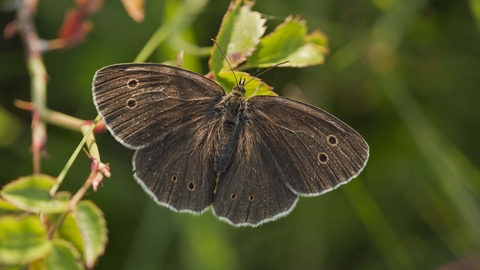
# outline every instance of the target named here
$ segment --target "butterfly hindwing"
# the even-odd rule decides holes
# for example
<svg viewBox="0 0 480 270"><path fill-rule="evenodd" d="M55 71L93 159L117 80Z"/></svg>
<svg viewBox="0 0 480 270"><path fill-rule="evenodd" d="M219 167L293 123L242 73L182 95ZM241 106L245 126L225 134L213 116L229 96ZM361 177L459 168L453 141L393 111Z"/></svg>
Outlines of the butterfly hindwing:
<svg viewBox="0 0 480 270"><path fill-rule="evenodd" d="M102 116L108 128L117 140L129 148L138 149L147 146L160 139L173 129L178 129L184 127L184 119L189 119L203 113L209 113L218 102L225 94L224 90L216 83L198 74L175 67L156 64L142 64L121 64L109 66L101 69L94 75L93 88L94 102L98 111Z"/></svg>
<svg viewBox="0 0 480 270"><path fill-rule="evenodd" d="M198 117L190 120L185 120L185 128L167 134L162 141L156 142L148 147L138 150L134 155L133 163L136 179L153 198L158 203L178 211L186 211L196 213L200 213L210 206L213 201L216 175L213 166L214 146L218 125L218 117L212 115Z"/></svg>
<svg viewBox="0 0 480 270"><path fill-rule="evenodd" d="M256 226L267 221L276 219L289 213L293 208L297 200L297 196L285 185L286 179L279 168L275 157L266 143L263 139L257 132L256 122L250 121L240 123L238 138L233 156L229 166L224 173L220 174L213 204L213 211L217 216L235 226Z"/></svg>

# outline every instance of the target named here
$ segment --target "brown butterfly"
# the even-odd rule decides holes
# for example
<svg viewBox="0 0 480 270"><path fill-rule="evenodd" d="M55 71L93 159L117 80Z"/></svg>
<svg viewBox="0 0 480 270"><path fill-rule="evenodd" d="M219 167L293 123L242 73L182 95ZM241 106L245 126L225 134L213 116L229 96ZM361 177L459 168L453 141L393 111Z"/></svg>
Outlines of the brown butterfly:
<svg viewBox="0 0 480 270"><path fill-rule="evenodd" d="M136 150L133 161L135 179L157 203L179 212L202 213L212 205L214 214L234 226L256 226L286 215L294 208L299 196L317 196L333 189L357 176L365 166L369 155L369 147L363 138L354 130L332 115L316 107L284 97L274 96L256 96L245 99L245 80L241 80L228 95L216 82L198 74L175 67L158 64L131 63L108 66L97 71L93 81L93 97L97 110L102 116L111 134L126 147Z"/></svg>

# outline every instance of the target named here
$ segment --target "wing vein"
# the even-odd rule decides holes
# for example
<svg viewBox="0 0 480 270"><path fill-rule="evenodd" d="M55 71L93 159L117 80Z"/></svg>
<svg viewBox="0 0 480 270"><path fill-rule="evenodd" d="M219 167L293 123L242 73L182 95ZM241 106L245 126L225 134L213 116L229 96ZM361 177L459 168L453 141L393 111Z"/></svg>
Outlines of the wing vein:
<svg viewBox="0 0 480 270"><path fill-rule="evenodd" d="M289 147L291 152L293 152L301 162L302 166L305 170L308 170L304 164L302 159L288 142L288 140L283 133L279 130L278 130L279 132L282 136L284 140ZM304 178L302 174L302 179L307 186L310 191L313 191L312 187ZM284 127L275 125L279 129L281 128L289 132L294 133L294 132L289 129L285 128ZM303 170L299 170L300 172ZM323 182L322 185L323 187ZM294 164L296 164L295 162ZM303 145L303 142L302 143Z"/></svg>

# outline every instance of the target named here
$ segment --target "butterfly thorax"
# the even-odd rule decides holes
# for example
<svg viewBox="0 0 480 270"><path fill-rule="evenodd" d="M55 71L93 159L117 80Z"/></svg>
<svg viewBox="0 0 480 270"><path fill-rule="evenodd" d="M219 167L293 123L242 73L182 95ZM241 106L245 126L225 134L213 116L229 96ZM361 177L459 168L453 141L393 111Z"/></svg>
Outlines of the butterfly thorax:
<svg viewBox="0 0 480 270"><path fill-rule="evenodd" d="M226 125L231 125L236 126L242 117L243 117L245 105L245 99L241 90L237 89L238 85L224 98L223 107L223 112L222 123Z"/></svg>
<svg viewBox="0 0 480 270"><path fill-rule="evenodd" d="M224 98L222 106L222 118L218 135L218 143L216 146L214 166L218 176L225 171L230 162L231 157L235 148L234 142L238 136L238 127L243 119L245 119L244 115L245 107L245 96L244 98L245 90L242 81L236 87Z"/></svg>

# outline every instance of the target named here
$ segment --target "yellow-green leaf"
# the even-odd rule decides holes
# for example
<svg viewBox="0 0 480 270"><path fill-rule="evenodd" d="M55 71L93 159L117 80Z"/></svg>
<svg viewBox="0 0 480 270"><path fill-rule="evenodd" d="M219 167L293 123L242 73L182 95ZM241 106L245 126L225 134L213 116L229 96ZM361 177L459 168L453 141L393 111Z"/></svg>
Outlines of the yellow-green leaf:
<svg viewBox="0 0 480 270"><path fill-rule="evenodd" d="M261 39L256 51L248 58L246 65L249 67L268 67L286 61L290 62L281 65L280 67L301 67L323 63L325 55L328 51L328 41L325 35L319 31L315 31L308 35L305 21L290 17L270 34Z"/></svg>
<svg viewBox="0 0 480 270"><path fill-rule="evenodd" d="M65 212L67 208L67 204L70 197L70 194L66 192L59 193L55 198L50 198L49 191L52 185L56 183L55 179L47 175L34 175L30 176L22 177L4 186L0 193L1 196L7 201L19 208L34 213L56 213Z"/></svg>
<svg viewBox="0 0 480 270"><path fill-rule="evenodd" d="M28 216L20 219L12 216L4 216L0 218L0 264L25 264L46 255L51 250L51 242L48 241L46 231L39 218L35 216Z"/></svg>
<svg viewBox="0 0 480 270"><path fill-rule="evenodd" d="M19 214L24 212L23 210L4 200L0 199L0 216L10 214Z"/></svg>
<svg viewBox="0 0 480 270"><path fill-rule="evenodd" d="M97 258L104 253L106 243L108 239L107 236L108 232L106 226L106 222L102 212L92 201L81 201L74 211L73 216L74 217L81 234L83 242L83 253L84 261L87 267L92 269Z"/></svg>
<svg viewBox="0 0 480 270"><path fill-rule="evenodd" d="M59 229L56 231L55 238L60 238L65 240L73 244L79 252L83 254L83 243L82 236L78 227L76 221L71 213L68 213L64 219ZM53 215L52 218L52 223L55 223L60 216L61 215Z"/></svg>
<svg viewBox="0 0 480 270"><path fill-rule="evenodd" d="M51 250L48 254L45 259L45 266L49 269L54 269L77 270L84 269L84 267L80 260L81 256L77 249L71 243L61 239L56 239L52 241L53 245Z"/></svg>
<svg viewBox="0 0 480 270"><path fill-rule="evenodd" d="M237 79L244 78L249 83L245 87L246 92L245 97L247 98L255 96L274 96L278 95L272 91L272 87L268 86L259 79L252 76L247 73L235 71L235 75ZM215 80L225 89L227 93L230 92L237 83L233 74L231 71L224 71L219 73L215 76Z"/></svg>
<svg viewBox="0 0 480 270"><path fill-rule="evenodd" d="M260 13L250 10L254 3L253 1L241 6L242 0L237 0L231 4L223 19L222 24L216 38L218 44L224 52L226 56L233 68L245 61L247 57L251 55L265 31L264 25L266 20L262 18ZM213 46L212 53L209 63L211 71L215 74L221 71L230 69L226 63L223 55L217 46Z"/></svg>

